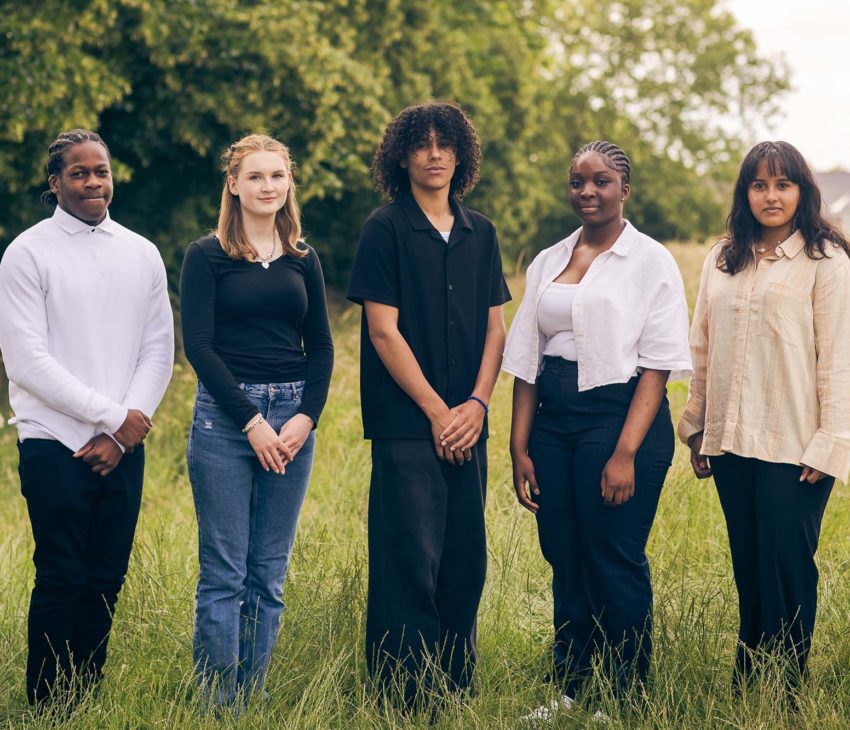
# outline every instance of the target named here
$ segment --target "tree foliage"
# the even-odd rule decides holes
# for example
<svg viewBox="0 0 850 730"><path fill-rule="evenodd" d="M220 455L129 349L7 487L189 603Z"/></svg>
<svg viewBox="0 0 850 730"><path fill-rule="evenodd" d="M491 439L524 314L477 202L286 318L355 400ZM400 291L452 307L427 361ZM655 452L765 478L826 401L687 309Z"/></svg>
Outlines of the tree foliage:
<svg viewBox="0 0 850 730"><path fill-rule="evenodd" d="M379 202L368 173L371 156L386 123L405 105L434 98L455 99L473 116L485 151L481 182L468 201L495 221L507 255L519 258L563 236L573 224L566 202L565 177L572 152L586 140L605 137L622 145L633 159L633 194L627 214L639 227L658 237L702 237L721 230L728 186L752 120L774 112L788 72L760 58L751 37L716 0L487 0L242 0L47 0L30 4L0 2L0 83L0 192L8 203L0 212L0 246L46 213L36 202L44 183L45 146L65 127L97 127L112 148L118 185L112 211L116 218L158 242L174 278L186 244L214 225L221 186L218 157L227 144L245 132L264 129L286 141L294 152L307 233L320 252L330 280L344 284L361 222Z"/></svg>

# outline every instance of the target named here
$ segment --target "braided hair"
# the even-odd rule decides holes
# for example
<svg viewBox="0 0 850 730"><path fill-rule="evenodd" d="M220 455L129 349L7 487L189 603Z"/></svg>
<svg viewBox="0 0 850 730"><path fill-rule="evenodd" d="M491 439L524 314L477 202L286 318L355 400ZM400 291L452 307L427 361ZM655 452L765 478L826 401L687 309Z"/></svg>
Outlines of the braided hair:
<svg viewBox="0 0 850 730"><path fill-rule="evenodd" d="M94 142L99 144L105 149L108 159L110 156L109 149L101 137L95 132L86 129L76 128L61 133L50 145L48 149L48 159L46 167L48 177L55 175L60 175L65 166L65 152L71 147L88 142ZM58 201L56 194L49 189L41 194L42 202L49 205L57 205Z"/></svg>
<svg viewBox="0 0 850 730"><path fill-rule="evenodd" d="M571 168L579 158L585 154L595 152L601 155L605 161L606 166L620 173L623 185L629 184L630 180L630 160L624 151L616 145L608 141L601 140L597 140L586 144L579 149L574 156L571 163Z"/></svg>

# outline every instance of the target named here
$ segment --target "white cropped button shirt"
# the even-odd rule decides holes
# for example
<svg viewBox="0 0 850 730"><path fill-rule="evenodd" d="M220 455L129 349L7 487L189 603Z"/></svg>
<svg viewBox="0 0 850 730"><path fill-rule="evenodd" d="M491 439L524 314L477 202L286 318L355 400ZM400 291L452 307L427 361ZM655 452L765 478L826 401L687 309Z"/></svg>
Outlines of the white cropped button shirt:
<svg viewBox="0 0 850 730"><path fill-rule="evenodd" d="M579 284L573 304L573 327L575 332L578 368L578 389L582 391L609 384L626 382L640 369L670 370L670 380L688 377L692 368L688 339L688 312L681 275L671 254L660 243L638 231L626 220L624 229L614 245L595 259ZM537 319L538 304L544 290L567 266L580 235L580 228L565 239L538 254L527 269L525 294L508 333L502 369L529 383L534 383L541 370L544 341L539 331Z"/></svg>

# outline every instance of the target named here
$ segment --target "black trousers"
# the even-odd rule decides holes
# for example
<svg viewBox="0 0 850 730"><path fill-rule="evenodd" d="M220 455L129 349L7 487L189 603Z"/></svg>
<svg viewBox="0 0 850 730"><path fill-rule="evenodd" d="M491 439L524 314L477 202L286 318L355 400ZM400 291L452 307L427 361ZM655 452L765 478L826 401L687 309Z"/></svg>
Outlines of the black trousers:
<svg viewBox="0 0 850 730"><path fill-rule="evenodd" d="M795 687L804 675L814 629L817 598L818 571L814 558L817 549L821 522L835 479L827 476L814 484L799 481L801 466L773 463L731 454L709 457L728 530L734 576L739 599L740 627L733 684L739 686L753 671L754 651L763 650L788 660L786 677L789 687Z"/></svg>
<svg viewBox="0 0 850 730"><path fill-rule="evenodd" d="M601 495L601 472L616 447L638 379L578 392L576 362L547 356L538 389L539 404L528 447L540 490L537 518L539 539L544 558L552 565L555 639L553 651L556 677L562 682L564 692L574 697L591 673L595 657L601 660L617 691L625 692L634 681L643 682L648 672L652 645L652 594L649 565L645 549L674 447L672 424L666 396L635 458L635 495L626 503L616 507L605 505Z"/></svg>
<svg viewBox="0 0 850 730"><path fill-rule="evenodd" d="M28 439L19 444L19 469L22 493L26 499L34 540L35 585L32 592L28 618L28 653L26 679L28 700L33 704L48 699L54 690L67 689L70 678L77 677L77 689L95 684L102 675L115 604L126 573L141 500L145 452L141 446L124 456L116 469L105 478L96 474L57 440Z"/></svg>
<svg viewBox="0 0 850 730"><path fill-rule="evenodd" d="M486 443L481 441L472 449L473 461L457 467L438 460L432 442L415 440L373 440L368 522L369 568L366 644L368 667L390 694L401 696L410 707L420 691L433 688L434 668L439 667L452 691L469 688L476 659L476 617L486 573L486 541L484 515L487 469Z"/></svg>

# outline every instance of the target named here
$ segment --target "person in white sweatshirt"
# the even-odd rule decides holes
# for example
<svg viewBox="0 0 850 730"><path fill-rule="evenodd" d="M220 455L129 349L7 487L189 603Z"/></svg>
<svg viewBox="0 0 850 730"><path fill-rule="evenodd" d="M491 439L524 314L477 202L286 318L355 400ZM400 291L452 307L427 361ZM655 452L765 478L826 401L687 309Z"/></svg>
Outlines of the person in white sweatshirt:
<svg viewBox="0 0 850 730"><path fill-rule="evenodd" d="M77 128L63 133L49 146L47 166L49 189L41 199L56 206L53 216L24 231L9 245L0 263L0 346L9 382L10 401L18 431L19 472L34 537L35 581L28 614L27 698L32 705L59 698L74 700L101 679L116 600L127 570L141 499L144 464L143 442L171 376L174 351L173 324L164 265L155 245L112 220L107 212L113 190L109 150L98 134Z"/></svg>

